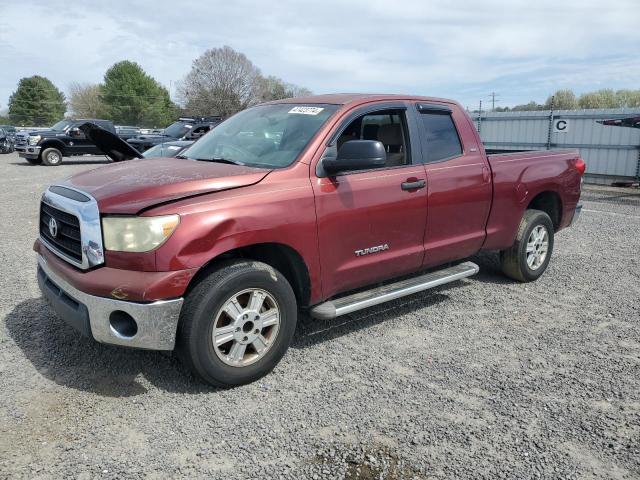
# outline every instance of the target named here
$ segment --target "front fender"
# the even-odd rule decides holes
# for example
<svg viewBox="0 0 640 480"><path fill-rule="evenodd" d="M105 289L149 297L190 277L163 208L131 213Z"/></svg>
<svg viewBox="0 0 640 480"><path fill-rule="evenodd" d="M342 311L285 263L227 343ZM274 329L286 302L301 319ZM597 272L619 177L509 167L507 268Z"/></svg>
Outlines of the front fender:
<svg viewBox="0 0 640 480"><path fill-rule="evenodd" d="M47 148L55 148L59 150L63 155L64 156L65 155L65 151L66 145L61 141L57 139L44 139L37 145L41 147L41 151L42 151Z"/></svg>
<svg viewBox="0 0 640 480"><path fill-rule="evenodd" d="M296 179L279 181L277 175L269 180L252 186L212 194L159 207L145 213L155 215L178 213L182 222L172 237L156 251L156 270L161 271L201 268L212 260L232 250L267 243L283 245L298 253L308 268L312 298L320 294L320 271L314 196L310 183Z"/></svg>

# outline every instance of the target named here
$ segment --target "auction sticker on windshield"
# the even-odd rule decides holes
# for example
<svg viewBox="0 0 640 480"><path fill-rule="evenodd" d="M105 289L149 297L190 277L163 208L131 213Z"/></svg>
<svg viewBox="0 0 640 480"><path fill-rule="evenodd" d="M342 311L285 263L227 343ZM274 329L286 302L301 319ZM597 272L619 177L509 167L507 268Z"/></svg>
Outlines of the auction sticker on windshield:
<svg viewBox="0 0 640 480"><path fill-rule="evenodd" d="M287 113L294 114L316 115L325 109L320 107L301 106L297 106L293 108Z"/></svg>

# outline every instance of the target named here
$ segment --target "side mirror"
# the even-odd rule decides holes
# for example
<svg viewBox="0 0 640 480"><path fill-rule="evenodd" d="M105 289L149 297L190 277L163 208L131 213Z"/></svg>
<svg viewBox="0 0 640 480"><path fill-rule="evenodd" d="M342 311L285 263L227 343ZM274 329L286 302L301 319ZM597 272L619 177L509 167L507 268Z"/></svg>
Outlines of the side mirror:
<svg viewBox="0 0 640 480"><path fill-rule="evenodd" d="M322 165L325 171L329 174L335 174L339 172L357 170L365 170L384 167L386 163L386 151L384 146L381 142L373 140L351 140L343 144L338 151L337 158L323 158Z"/></svg>

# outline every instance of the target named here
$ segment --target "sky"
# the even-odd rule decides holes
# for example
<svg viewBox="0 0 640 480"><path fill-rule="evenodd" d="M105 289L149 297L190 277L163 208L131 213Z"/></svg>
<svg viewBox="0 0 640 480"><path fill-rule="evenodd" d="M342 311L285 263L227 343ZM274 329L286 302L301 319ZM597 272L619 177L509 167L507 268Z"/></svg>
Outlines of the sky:
<svg viewBox="0 0 640 480"><path fill-rule="evenodd" d="M246 55L266 75L274 75L318 93L349 92L404 93L453 98L471 109L490 103L490 92L496 92L497 106L511 106L533 100L542 102L555 90L568 87L578 93L604 88L640 88L640 0L526 0L445 0L327 0L308 2L300 0L256 1L173 0L81 1L0 0L0 111L6 110L8 99L22 77L36 74L48 77L65 93L72 82L100 83L108 66L125 59L136 61L175 96L176 85L189 71L192 61L208 49L228 45Z"/></svg>

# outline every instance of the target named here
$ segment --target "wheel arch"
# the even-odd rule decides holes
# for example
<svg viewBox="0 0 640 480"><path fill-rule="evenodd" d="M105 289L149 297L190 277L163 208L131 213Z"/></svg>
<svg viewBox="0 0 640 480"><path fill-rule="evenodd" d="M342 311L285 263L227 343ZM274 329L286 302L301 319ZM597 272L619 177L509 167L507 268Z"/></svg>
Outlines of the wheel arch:
<svg viewBox="0 0 640 480"><path fill-rule="evenodd" d="M562 200L560 196L557 192L550 190L546 190L537 194L532 198L527 207L526 210L535 209L540 210L546 213L551 218L554 229L555 232L560 228L562 217Z"/></svg>
<svg viewBox="0 0 640 480"><path fill-rule="evenodd" d="M232 249L219 254L203 265L189 283L185 295L204 277L208 275L222 263L229 260L236 259L254 260L267 264L280 272L285 277L292 287L299 306L309 306L311 291L311 284L309 270L301 254L293 248L286 244L275 242L267 242L248 245Z"/></svg>
<svg viewBox="0 0 640 480"><path fill-rule="evenodd" d="M43 142L40 146L41 146L41 150L40 151L42 152L48 148L55 148L59 150L64 157L65 153L65 147L64 143L59 140L53 139L48 139Z"/></svg>

